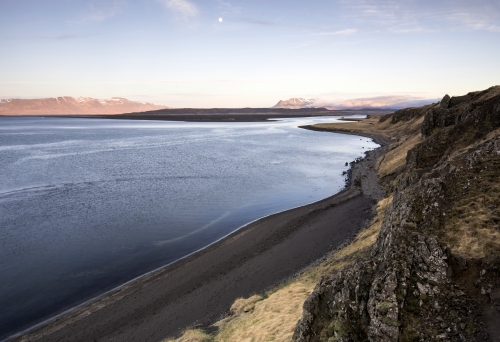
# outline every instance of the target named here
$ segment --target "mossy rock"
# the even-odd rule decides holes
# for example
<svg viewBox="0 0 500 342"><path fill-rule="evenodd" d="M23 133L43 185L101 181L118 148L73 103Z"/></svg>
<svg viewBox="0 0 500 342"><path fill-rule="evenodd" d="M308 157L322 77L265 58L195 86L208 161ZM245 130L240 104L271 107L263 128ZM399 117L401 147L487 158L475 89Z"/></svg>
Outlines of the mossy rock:
<svg viewBox="0 0 500 342"><path fill-rule="evenodd" d="M394 307L394 303L385 301L378 303L375 308L376 310L377 311L382 314L386 314L388 311Z"/></svg>
<svg viewBox="0 0 500 342"><path fill-rule="evenodd" d="M327 328L324 332L325 333L327 337L331 337L336 336L334 337L339 338L348 334L348 326L347 322L346 322L335 320L329 324Z"/></svg>
<svg viewBox="0 0 500 342"><path fill-rule="evenodd" d="M409 332L401 334L401 339L400 337L401 342L419 342L421 339L419 334L415 332Z"/></svg>
<svg viewBox="0 0 500 342"><path fill-rule="evenodd" d="M334 321L330 323L327 328L325 332L326 336L329 337L334 336L335 330L335 322L337 321Z"/></svg>
<svg viewBox="0 0 500 342"><path fill-rule="evenodd" d="M465 330L466 334L470 336L474 333L475 327L475 326L474 322L471 321L466 324L466 328Z"/></svg>
<svg viewBox="0 0 500 342"><path fill-rule="evenodd" d="M399 321L391 319L385 316L381 316L383 317L378 317L379 321L380 321L385 324L388 325L396 327L398 327L402 324Z"/></svg>
<svg viewBox="0 0 500 342"><path fill-rule="evenodd" d="M416 223L412 222L404 222L403 224L403 228L408 229L416 229L417 227Z"/></svg>
<svg viewBox="0 0 500 342"><path fill-rule="evenodd" d="M342 337L347 335L348 333L348 326L347 322L335 321L334 323L334 327L337 337Z"/></svg>

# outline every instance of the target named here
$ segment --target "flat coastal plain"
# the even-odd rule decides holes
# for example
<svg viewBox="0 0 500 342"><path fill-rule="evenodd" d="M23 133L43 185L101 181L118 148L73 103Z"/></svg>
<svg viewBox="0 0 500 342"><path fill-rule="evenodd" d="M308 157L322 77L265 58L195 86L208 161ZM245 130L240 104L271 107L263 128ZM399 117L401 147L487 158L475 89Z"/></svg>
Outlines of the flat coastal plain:
<svg viewBox="0 0 500 342"><path fill-rule="evenodd" d="M263 292L281 283L354 236L374 215L374 206L383 196L375 169L376 159L386 151L382 148L368 152L366 158L353 164L349 174L352 181L343 191L324 200L269 216L247 225L218 242L175 263L148 274L16 338L15 341L159 341L165 338L179 335L185 328L195 326L207 326L226 315L235 299ZM369 136L384 147L389 143L389 139Z"/></svg>

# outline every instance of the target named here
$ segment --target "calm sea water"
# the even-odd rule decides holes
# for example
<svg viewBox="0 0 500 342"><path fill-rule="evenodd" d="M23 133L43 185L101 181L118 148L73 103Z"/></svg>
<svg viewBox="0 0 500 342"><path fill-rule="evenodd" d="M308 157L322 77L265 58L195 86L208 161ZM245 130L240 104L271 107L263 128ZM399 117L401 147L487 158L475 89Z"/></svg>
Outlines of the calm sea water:
<svg viewBox="0 0 500 342"><path fill-rule="evenodd" d="M138 276L179 259L225 236L248 222L273 213L319 200L343 189L345 163L378 146L366 138L298 129L298 125L337 120L333 118L291 119L261 123L196 123L54 118L5 118L0 118L0 339L98 295Z"/></svg>

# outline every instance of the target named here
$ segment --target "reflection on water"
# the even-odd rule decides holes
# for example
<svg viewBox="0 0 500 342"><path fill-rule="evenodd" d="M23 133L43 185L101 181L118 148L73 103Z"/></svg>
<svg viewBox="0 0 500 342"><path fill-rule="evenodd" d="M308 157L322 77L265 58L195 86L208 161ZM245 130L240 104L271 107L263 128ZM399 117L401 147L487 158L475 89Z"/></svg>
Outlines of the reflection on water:
<svg viewBox="0 0 500 342"><path fill-rule="evenodd" d="M219 239L246 223L269 214L315 201L338 192L344 186L342 172L346 161L351 161L377 145L367 139L354 136L302 130L296 126L335 120L331 118L290 119L261 123L197 123L48 118L0 118L0 308L0 337L29 326L66 308L73 306L158 267L170 263Z"/></svg>

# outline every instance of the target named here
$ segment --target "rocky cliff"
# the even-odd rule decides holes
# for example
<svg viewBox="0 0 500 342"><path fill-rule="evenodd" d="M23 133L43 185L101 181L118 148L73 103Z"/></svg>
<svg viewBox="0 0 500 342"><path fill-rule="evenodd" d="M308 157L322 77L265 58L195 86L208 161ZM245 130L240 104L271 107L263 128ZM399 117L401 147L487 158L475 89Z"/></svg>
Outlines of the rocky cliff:
<svg viewBox="0 0 500 342"><path fill-rule="evenodd" d="M500 86L458 97L445 96L440 103L397 111L380 119L378 131L404 131L406 136L393 144L392 149L401 148L407 157L393 173L386 172L380 181L393 200L383 218L380 233L369 257L359 260L351 267L322 278L304 305L303 315L295 329L293 341L500 341L500 219L499 215L500 193Z"/></svg>

